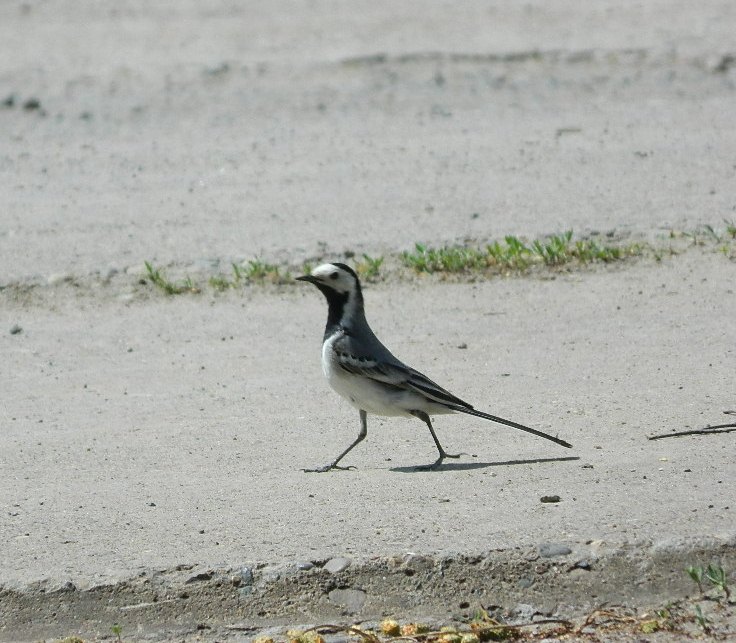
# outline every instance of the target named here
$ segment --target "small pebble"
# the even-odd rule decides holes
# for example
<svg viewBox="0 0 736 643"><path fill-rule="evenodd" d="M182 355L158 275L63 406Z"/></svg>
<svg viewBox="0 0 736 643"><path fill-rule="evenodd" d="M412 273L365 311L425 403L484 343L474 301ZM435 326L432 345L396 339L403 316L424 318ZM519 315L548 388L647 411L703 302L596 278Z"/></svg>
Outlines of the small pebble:
<svg viewBox="0 0 736 643"><path fill-rule="evenodd" d="M36 110L40 109L41 105L39 99L35 98L28 98L23 104L23 109L30 111Z"/></svg>
<svg viewBox="0 0 736 643"><path fill-rule="evenodd" d="M71 275L67 273L52 273L47 279L48 285L53 286L66 282L71 281L72 279Z"/></svg>
<svg viewBox="0 0 736 643"><path fill-rule="evenodd" d="M561 499L559 495L545 495L540 498L541 503L559 503Z"/></svg>
<svg viewBox="0 0 736 643"><path fill-rule="evenodd" d="M16 335L21 333L22 331L22 327L17 324L13 324L15 325L11 326L10 331L9 331L11 335Z"/></svg>
<svg viewBox="0 0 736 643"><path fill-rule="evenodd" d="M337 588L329 592L328 597L329 601L334 604L342 606L350 612L359 612L364 605L367 599L367 595L365 591L351 588L341 589Z"/></svg>
<svg viewBox="0 0 736 643"><path fill-rule="evenodd" d="M521 621L530 622L532 621L534 616L537 612L537 611L533 606L528 604L518 603L513 610L514 616Z"/></svg>
<svg viewBox="0 0 736 643"><path fill-rule="evenodd" d="M185 582L187 584L198 582L208 581L213 578L214 574L210 569L206 571L195 574L188 578Z"/></svg>
<svg viewBox="0 0 736 643"><path fill-rule="evenodd" d="M330 560L324 565L324 569L330 573L334 574L343 571L349 567L352 561L350 559L342 557L337 557Z"/></svg>
<svg viewBox="0 0 736 643"><path fill-rule="evenodd" d="M243 566L240 571L240 577L242 584L247 585L252 585L254 581L254 577L252 568L247 566Z"/></svg>
<svg viewBox="0 0 736 643"><path fill-rule="evenodd" d="M540 556L546 558L568 555L572 552L571 548L565 545L557 543L543 543L538 546L538 551Z"/></svg>

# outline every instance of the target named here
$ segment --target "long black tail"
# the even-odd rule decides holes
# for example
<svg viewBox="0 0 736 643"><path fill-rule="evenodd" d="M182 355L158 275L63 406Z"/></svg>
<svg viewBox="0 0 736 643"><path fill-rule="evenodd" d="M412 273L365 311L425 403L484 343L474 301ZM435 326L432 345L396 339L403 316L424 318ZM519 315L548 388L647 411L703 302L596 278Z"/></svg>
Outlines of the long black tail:
<svg viewBox="0 0 736 643"><path fill-rule="evenodd" d="M540 431L536 430L506 419L488 414L474 409L460 406L455 406L447 405L454 410L482 418L524 431L546 439L567 448L572 448L571 444L559 438Z"/></svg>

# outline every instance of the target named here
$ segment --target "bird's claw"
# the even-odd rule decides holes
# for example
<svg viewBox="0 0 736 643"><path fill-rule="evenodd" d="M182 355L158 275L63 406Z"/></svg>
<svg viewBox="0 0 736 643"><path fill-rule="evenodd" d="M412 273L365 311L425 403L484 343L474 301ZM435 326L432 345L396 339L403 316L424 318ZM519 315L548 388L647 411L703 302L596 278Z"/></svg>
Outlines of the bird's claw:
<svg viewBox="0 0 736 643"><path fill-rule="evenodd" d="M415 470L420 471L430 471L438 469L441 466L444 459L447 458L457 459L463 456L470 455L466 453L450 454L443 452L441 456L433 463L428 465L420 465L415 467Z"/></svg>
<svg viewBox="0 0 736 643"><path fill-rule="evenodd" d="M443 457L448 458L457 459L463 456L467 456L470 454L463 452L456 454L449 454L445 453Z"/></svg>
<svg viewBox="0 0 736 643"><path fill-rule="evenodd" d="M302 469L303 472L308 473L325 473L332 470L337 470L346 471L356 469L356 467L351 465L349 466L339 466L335 464L329 464L324 466L312 469Z"/></svg>

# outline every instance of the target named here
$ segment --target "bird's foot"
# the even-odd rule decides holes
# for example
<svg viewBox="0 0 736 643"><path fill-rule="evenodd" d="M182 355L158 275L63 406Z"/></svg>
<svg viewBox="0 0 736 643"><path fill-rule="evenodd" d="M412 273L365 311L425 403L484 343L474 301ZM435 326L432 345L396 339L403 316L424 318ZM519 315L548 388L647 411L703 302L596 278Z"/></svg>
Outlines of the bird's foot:
<svg viewBox="0 0 736 643"><path fill-rule="evenodd" d="M454 454L450 454L444 453L442 457L444 458L448 458L457 459L462 457L463 456L467 456L470 454L466 453L462 452L463 453Z"/></svg>
<svg viewBox="0 0 736 643"><path fill-rule="evenodd" d="M457 459L465 455L469 455L466 453L450 454L443 452L440 456L434 463L427 465L420 465L415 467L415 470L420 471L431 471L440 468L444 459L447 458Z"/></svg>
<svg viewBox="0 0 736 643"><path fill-rule="evenodd" d="M308 473L325 473L332 470L337 470L346 471L351 470L357 468L353 466L338 466L335 462L327 465L320 467L312 469L302 469L303 472Z"/></svg>

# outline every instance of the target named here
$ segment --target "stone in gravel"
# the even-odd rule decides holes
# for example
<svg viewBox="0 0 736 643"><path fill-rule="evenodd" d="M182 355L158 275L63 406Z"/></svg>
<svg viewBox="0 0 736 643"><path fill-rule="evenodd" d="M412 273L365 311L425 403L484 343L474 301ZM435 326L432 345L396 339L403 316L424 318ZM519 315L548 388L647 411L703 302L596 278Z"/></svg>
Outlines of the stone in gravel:
<svg viewBox="0 0 736 643"><path fill-rule="evenodd" d="M314 566L314 564L308 561L298 561L296 564L297 569L300 571L306 571L312 569Z"/></svg>
<svg viewBox="0 0 736 643"><path fill-rule="evenodd" d="M561 499L559 495L547 495L541 497L540 500L543 503L556 503L560 502Z"/></svg>
<svg viewBox="0 0 736 643"><path fill-rule="evenodd" d="M569 555L573 551L568 546L557 543L543 543L538 546L539 556L547 558Z"/></svg>
<svg viewBox="0 0 736 643"><path fill-rule="evenodd" d="M532 621L536 611L532 605L520 603L514 607L513 611L514 617L521 621L528 622Z"/></svg>
<svg viewBox="0 0 736 643"><path fill-rule="evenodd" d="M328 595L328 597L331 602L344 607L349 611L354 613L361 610L366 601L366 593L361 590L347 588L349 589L336 589L331 591Z"/></svg>
<svg viewBox="0 0 736 643"><path fill-rule="evenodd" d="M72 278L70 274L66 273L52 273L47 279L48 285L53 286L66 282L71 281Z"/></svg>
<svg viewBox="0 0 736 643"><path fill-rule="evenodd" d="M243 566L240 570L239 576L243 585L253 585L254 577L252 568L247 566Z"/></svg>
<svg viewBox="0 0 736 643"><path fill-rule="evenodd" d="M262 569L260 573L260 585L266 585L264 584L275 582L281 579L282 577L283 568L279 566L270 566Z"/></svg>
<svg viewBox="0 0 736 643"><path fill-rule="evenodd" d="M324 565L324 569L330 573L334 574L343 571L349 567L352 561L350 559L342 557L337 557L330 560Z"/></svg>
<svg viewBox="0 0 736 643"><path fill-rule="evenodd" d="M208 571L198 573L188 578L185 582L185 584L190 584L190 583L206 581L211 580L214 575L214 573L208 570Z"/></svg>
<svg viewBox="0 0 736 643"><path fill-rule="evenodd" d="M26 100L23 104L23 109L28 111L39 110L41 106L39 99L33 97Z"/></svg>
<svg viewBox="0 0 736 643"><path fill-rule="evenodd" d="M22 327L17 324L15 324L11 326L10 331L9 331L11 335L16 335L21 333L22 331Z"/></svg>

